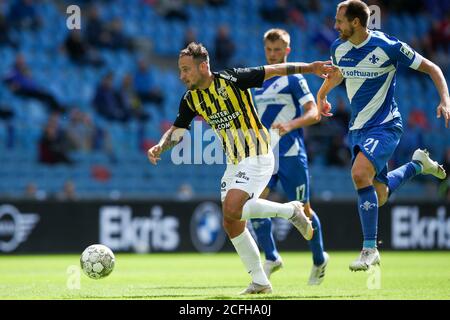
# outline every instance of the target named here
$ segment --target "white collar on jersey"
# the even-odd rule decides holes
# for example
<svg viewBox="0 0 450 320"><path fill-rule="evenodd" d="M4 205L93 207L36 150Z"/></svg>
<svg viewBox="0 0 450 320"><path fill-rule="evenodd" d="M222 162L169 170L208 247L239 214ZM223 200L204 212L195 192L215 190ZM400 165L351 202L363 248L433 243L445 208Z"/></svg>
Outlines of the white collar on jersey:
<svg viewBox="0 0 450 320"><path fill-rule="evenodd" d="M358 49L362 47L369 42L372 36L372 34L370 30L368 30L368 36L363 42L358 45L353 44L351 41L347 41L355 48Z"/></svg>

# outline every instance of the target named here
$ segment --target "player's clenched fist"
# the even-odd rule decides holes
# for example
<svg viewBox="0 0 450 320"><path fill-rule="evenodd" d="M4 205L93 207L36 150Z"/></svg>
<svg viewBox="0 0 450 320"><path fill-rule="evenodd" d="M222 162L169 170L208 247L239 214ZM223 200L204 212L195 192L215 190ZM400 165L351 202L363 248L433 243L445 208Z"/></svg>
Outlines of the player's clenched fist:
<svg viewBox="0 0 450 320"><path fill-rule="evenodd" d="M330 112L332 108L331 105L326 98L321 99L323 98L318 97L317 99L317 103L318 109L319 109L322 116L329 117L333 116L333 113Z"/></svg>
<svg viewBox="0 0 450 320"><path fill-rule="evenodd" d="M157 163L157 161L161 160L160 155L162 151L161 146L159 145L155 145L148 150L147 155L150 162L154 165L158 164Z"/></svg>

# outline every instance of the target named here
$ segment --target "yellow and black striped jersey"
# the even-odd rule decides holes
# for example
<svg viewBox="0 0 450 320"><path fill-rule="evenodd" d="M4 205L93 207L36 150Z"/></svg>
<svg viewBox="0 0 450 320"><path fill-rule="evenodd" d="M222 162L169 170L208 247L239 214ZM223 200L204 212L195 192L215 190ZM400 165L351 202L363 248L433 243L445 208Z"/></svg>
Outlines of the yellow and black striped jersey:
<svg viewBox="0 0 450 320"><path fill-rule="evenodd" d="M210 86L204 90L188 90L181 99L179 113L173 125L180 128L189 128L191 121L196 115L200 115L215 131L221 139L222 145L229 160L235 164L248 157L267 154L270 147L270 137L268 131L262 124L257 114L249 88L256 87L262 87L265 75L264 66L254 68L237 68L213 73L214 79Z"/></svg>

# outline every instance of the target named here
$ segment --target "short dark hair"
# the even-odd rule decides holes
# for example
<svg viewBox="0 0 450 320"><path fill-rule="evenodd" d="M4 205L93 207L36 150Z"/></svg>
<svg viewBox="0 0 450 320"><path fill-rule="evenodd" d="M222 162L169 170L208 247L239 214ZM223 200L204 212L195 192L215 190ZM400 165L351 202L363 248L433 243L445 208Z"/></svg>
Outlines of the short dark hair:
<svg viewBox="0 0 450 320"><path fill-rule="evenodd" d="M188 44L188 46L180 51L179 57L188 56L192 56L194 60L196 60L200 62L200 63L205 61L209 63L209 55L207 49L200 43L192 42Z"/></svg>
<svg viewBox="0 0 450 320"><path fill-rule="evenodd" d="M359 0L349 0L339 3L339 4L337 9L346 8L345 18L346 17L349 21L353 21L356 18L358 18L360 22L363 27L367 28L370 15L370 10L366 3L363 2Z"/></svg>

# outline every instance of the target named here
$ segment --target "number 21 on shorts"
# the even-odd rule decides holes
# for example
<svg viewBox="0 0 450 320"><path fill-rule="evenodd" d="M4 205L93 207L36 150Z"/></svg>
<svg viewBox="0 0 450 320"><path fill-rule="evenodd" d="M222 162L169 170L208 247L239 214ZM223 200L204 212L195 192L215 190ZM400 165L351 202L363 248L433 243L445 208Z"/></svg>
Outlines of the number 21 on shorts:
<svg viewBox="0 0 450 320"><path fill-rule="evenodd" d="M372 138L368 138L367 140L366 138L364 145L364 149L372 155L378 145L379 144L379 140L376 140Z"/></svg>

